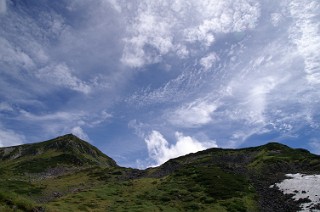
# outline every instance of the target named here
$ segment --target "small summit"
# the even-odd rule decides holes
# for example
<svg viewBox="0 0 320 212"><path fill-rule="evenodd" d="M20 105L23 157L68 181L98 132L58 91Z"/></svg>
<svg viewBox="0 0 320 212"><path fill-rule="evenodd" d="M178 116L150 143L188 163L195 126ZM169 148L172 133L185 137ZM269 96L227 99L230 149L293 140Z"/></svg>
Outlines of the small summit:
<svg viewBox="0 0 320 212"><path fill-rule="evenodd" d="M118 167L115 161L100 151L99 149L85 141L72 134L67 134L50 140L38 143L28 144L21 145L12 147L0 148L0 161L4 161L17 167L30 167L37 164L41 162L43 168L35 170L41 172L51 168L62 167L86 167L90 166L113 167Z"/></svg>
<svg viewBox="0 0 320 212"><path fill-rule="evenodd" d="M277 150L292 149L286 145L276 142L270 142L266 144L259 147L261 148L269 150Z"/></svg>
<svg viewBox="0 0 320 212"><path fill-rule="evenodd" d="M56 138L67 139L71 139L71 140L75 139L80 140L80 138L79 138L75 135L71 133L68 133L70 134L66 134L58 137Z"/></svg>
<svg viewBox="0 0 320 212"><path fill-rule="evenodd" d="M89 159L98 163L98 164L102 164L106 163L107 166L117 166L115 161L103 153L97 148L89 143L83 140L72 134L65 134L67 135L60 136L56 138L36 144L34 145L38 145L43 146L44 150L47 151L53 150L54 151L60 151L64 153L65 154L70 154L85 158L85 159Z"/></svg>

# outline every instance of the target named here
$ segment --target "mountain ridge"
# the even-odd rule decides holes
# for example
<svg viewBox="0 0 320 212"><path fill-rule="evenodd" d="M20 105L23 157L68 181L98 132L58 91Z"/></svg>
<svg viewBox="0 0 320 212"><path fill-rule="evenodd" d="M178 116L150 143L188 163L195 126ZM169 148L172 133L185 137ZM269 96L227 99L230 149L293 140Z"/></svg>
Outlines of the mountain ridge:
<svg viewBox="0 0 320 212"><path fill-rule="evenodd" d="M320 156L312 154L308 151L303 149L293 149L283 144L272 142L261 146L237 149L229 149L213 148L171 159L159 166L140 170L118 166L114 160L104 154L97 148L71 134L67 134L47 141L11 147L0 148L0 210L9 211L61 211L121 211L125 210L144 211L148 210L161 211L285 211L298 211L303 200L295 201L292 197L281 192L274 184L286 179L286 174L298 173L307 174L320 174ZM312 207L319 207L315 202Z"/></svg>

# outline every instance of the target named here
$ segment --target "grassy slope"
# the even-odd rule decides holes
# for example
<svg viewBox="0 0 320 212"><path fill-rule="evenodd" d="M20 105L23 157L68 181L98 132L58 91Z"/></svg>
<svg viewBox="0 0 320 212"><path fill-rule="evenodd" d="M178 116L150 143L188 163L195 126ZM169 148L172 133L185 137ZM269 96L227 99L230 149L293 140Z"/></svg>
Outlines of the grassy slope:
<svg viewBox="0 0 320 212"><path fill-rule="evenodd" d="M87 173L91 180L92 185L84 189L80 192L70 194L49 203L46 208L50 211L75 211L79 210L88 211L161 211L181 211L192 210L211 211L215 209L218 211L257 211L256 205L254 199L254 190L250 185L243 177L231 175L224 172L215 167L210 168L205 171L191 167L176 172L172 175L159 178L153 178L147 177L129 180L123 180L116 172L105 169L102 177L101 172L97 170L93 170ZM123 173L127 172L124 168Z"/></svg>
<svg viewBox="0 0 320 212"><path fill-rule="evenodd" d="M0 211L28 211L46 209L46 211L165 211L261 211L262 207L273 207L269 206L271 200L261 196L282 195L278 193L272 193L268 187L272 183L279 180L286 172L320 172L320 158L303 150L293 150L283 145L273 143L261 147L236 150L211 149L170 160L162 166L142 171L118 167L112 163L112 159L102 155L95 149L86 148L87 143L82 142L67 146L71 151L61 152L51 146L57 146L54 141L49 141L51 147L41 154L29 155L20 158L0 161ZM287 201L286 197L279 196L279 201ZM101 164L111 161L112 165L106 166ZM294 204L289 206L294 208Z"/></svg>

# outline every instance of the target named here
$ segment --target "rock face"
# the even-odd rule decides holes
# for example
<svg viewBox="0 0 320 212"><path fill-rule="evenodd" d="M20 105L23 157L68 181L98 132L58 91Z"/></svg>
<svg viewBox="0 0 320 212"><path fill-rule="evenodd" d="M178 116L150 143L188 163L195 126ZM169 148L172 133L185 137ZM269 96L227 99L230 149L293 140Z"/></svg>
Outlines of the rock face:
<svg viewBox="0 0 320 212"><path fill-rule="evenodd" d="M308 200L293 198L294 194L285 194L276 186L287 178L288 174L300 173L306 175L320 174L320 157L302 149L293 149L279 143L270 143L262 146L242 149L224 149L214 148L191 154L170 160L158 167L141 170L126 168L117 166L116 162L95 147L71 134L68 134L51 140L33 144L28 144L12 147L0 148L0 211L14 211L18 209L24 211L36 211L40 209L47 211L128 211L132 210L139 211L268 211L300 211L301 205ZM313 210L320 206L313 204Z"/></svg>

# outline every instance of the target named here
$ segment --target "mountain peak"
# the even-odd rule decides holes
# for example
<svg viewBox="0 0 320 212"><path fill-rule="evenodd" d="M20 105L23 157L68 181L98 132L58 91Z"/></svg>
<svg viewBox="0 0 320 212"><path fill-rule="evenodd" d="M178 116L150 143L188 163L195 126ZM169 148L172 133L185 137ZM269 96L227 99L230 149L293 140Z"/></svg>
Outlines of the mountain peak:
<svg viewBox="0 0 320 212"><path fill-rule="evenodd" d="M264 148L265 148L269 150L289 149L291 148L286 145L281 143L275 142L270 142L268 143L259 147Z"/></svg>
<svg viewBox="0 0 320 212"><path fill-rule="evenodd" d="M58 136L58 138L74 138L79 139L77 136L71 133L63 135L62 136Z"/></svg>
<svg viewBox="0 0 320 212"><path fill-rule="evenodd" d="M2 148L0 150L0 160L14 163L15 160L24 161L26 165L41 161L54 161L53 163L51 162L46 165L44 165L42 171L44 171L49 168L60 166L89 166L96 165L106 167L116 167L117 165L115 161L103 153L98 149L92 145L85 141L79 138L72 134L67 134L50 140L38 143L20 145L18 146Z"/></svg>
<svg viewBox="0 0 320 212"><path fill-rule="evenodd" d="M65 135L59 136L53 139L48 140L48 141L41 142L38 144L42 144L48 148L53 148L60 149L64 151L75 151L79 148L81 148L86 147L90 149L94 149L100 152L99 150L87 142L83 140L72 134L67 134Z"/></svg>

